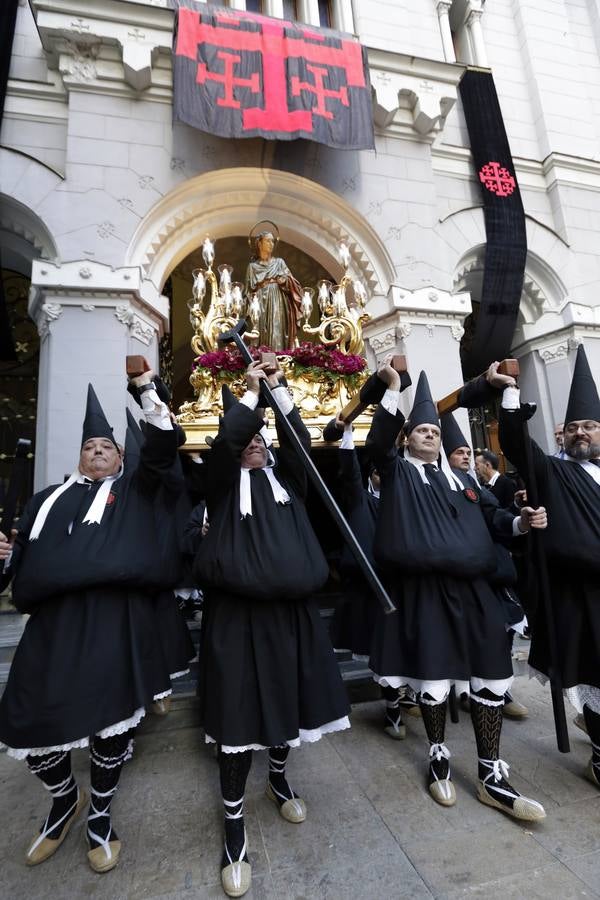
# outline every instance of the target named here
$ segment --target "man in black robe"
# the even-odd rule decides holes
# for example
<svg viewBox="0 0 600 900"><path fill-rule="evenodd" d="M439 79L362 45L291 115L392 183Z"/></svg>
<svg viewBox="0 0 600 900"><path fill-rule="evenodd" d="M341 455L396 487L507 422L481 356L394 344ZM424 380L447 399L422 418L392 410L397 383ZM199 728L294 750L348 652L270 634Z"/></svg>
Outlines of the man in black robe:
<svg viewBox="0 0 600 900"><path fill-rule="evenodd" d="M247 393L225 412L207 461L206 497L209 527L195 560L194 572L205 593L200 649L199 693L201 718L207 741L219 744L220 777L225 817L225 841L221 875L223 888L229 896L240 896L250 888L251 875L243 815L245 786L254 750L269 750L269 776L266 793L286 821L300 824L306 817L306 804L290 788L285 773L288 750L304 741L317 741L323 734L349 727L348 703L336 660L313 593L327 580L328 567L304 507L307 483L304 469L284 430L278 426L279 448L275 459L260 433L262 423L256 413L265 365L254 362L247 370ZM281 413L286 416L308 451L311 438L285 387L278 385L278 375L268 377Z"/></svg>
<svg viewBox="0 0 600 900"><path fill-rule="evenodd" d="M518 579L517 572L510 551L510 543L494 541L498 565L490 578L490 583L500 594L505 606L507 621L508 638L511 650L515 633L523 634L527 626L527 618L515 591ZM471 477L474 485L478 485L477 479L472 467L472 452L453 414L449 412L440 417L443 449L451 469L466 473ZM528 717L528 709L513 697L512 693L507 690L504 695L503 714L509 718L522 719ZM496 496L486 486L480 488L481 496ZM468 698L466 694L461 696L461 705L468 709ZM499 507L503 504L496 497Z"/></svg>
<svg viewBox="0 0 600 900"><path fill-rule="evenodd" d="M540 498L549 511L549 526L543 537L548 569L554 622L545 622L540 610L534 623L529 663L545 681L551 670L548 634L550 628L556 628L559 671L567 697L584 717L587 730L592 742L592 756L587 769L587 778L600 788L600 521L597 514L600 502L600 402L584 349L580 344L578 351L565 417L564 448L560 456L548 456L533 440L529 440ZM523 429L523 417L527 415L520 405L520 395L514 378L497 374L498 363L493 363L488 373L489 384L503 391L499 422L499 436L503 451L523 474L526 470L526 440Z"/></svg>
<svg viewBox="0 0 600 900"><path fill-rule="evenodd" d="M470 685L472 718L478 749L478 800L518 818L533 822L546 816L542 805L520 795L508 781L508 766L500 757L503 696L512 682L512 663L505 630L504 604L488 582L497 562L490 527L498 538L528 528L534 512L525 510L519 520L486 504L467 474L451 472L440 455L440 426L425 375L421 373L407 429L407 446L403 459L395 451L395 443L402 417L398 415L399 377L387 363L379 373L389 386L374 416L366 446L381 475L381 498L374 550L375 558L386 571L397 613L377 623L370 664L380 683L395 685L407 683L420 694L421 711L429 743L429 790L436 802L450 807L457 799L450 775L449 751L444 742L446 702L452 682Z"/></svg>
<svg viewBox="0 0 600 900"><path fill-rule="evenodd" d="M55 853L89 798L76 784L71 769L70 749L90 746L91 797L88 821L89 864L95 872L107 872L117 864L121 846L110 819L110 807L123 765L130 752L129 731L136 726L155 697L171 692L170 679L161 644L160 621L155 612L155 594L174 586L178 568L174 509L183 483L174 469L178 444L167 409L157 395L149 372L137 379L147 423L146 438L137 466L123 467L121 451L90 384L78 466L63 485L50 487L33 496L20 519L7 577L13 577L13 600L18 610L31 614L16 652L0 707L0 738L10 756L24 759L53 797L50 813L26 853L27 865L39 864ZM6 556L8 543L2 535L0 550Z"/></svg>
<svg viewBox="0 0 600 900"><path fill-rule="evenodd" d="M498 500L500 507L505 508L510 507L514 500L514 495L517 489L515 482L510 478L499 471L499 459L497 455L488 449L477 451L475 459L475 468L481 483L485 485Z"/></svg>

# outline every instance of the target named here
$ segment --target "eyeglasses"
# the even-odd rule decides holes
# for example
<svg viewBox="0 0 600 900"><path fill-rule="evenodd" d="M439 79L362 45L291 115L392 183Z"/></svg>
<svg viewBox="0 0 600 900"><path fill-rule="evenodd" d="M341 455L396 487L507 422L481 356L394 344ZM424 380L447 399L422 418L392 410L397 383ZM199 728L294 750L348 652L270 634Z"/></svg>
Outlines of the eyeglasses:
<svg viewBox="0 0 600 900"><path fill-rule="evenodd" d="M592 433L600 429L600 423L592 421L586 421L584 422L574 422L567 425L564 430L565 434L570 435L576 435L580 430L586 434Z"/></svg>

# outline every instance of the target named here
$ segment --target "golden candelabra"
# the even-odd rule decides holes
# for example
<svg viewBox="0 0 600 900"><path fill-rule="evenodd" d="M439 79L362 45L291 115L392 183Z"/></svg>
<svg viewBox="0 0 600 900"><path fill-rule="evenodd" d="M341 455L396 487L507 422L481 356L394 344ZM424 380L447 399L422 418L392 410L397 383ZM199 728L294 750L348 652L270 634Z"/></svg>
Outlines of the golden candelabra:
<svg viewBox="0 0 600 900"><path fill-rule="evenodd" d="M244 340L257 343L259 337L258 326L261 313L261 300L259 291L244 297L242 283L232 281L232 267L226 264L218 266L219 279L213 270L215 258L214 245L207 236L202 247L202 255L206 268L193 270L192 296L188 302L193 332L191 347L196 357L217 350L219 334L230 329L244 316L252 328L244 334ZM364 348L362 326L371 317L366 311L367 294L363 283L353 279L348 271L352 257L346 244L340 243L339 254L344 273L338 285L322 279L315 288L303 288L301 307L301 331L329 349L336 349L345 354L362 355ZM290 355L278 354L279 363L287 379L289 388L314 441L319 441L325 424L358 390L369 373L349 381L346 376L320 377L307 371L298 374ZM219 380L206 368L197 365L189 378L196 398L180 407L178 420L184 427L188 436L187 447L203 447L205 435L216 432L221 411L220 385L226 382L235 394L241 395L246 387L244 373L229 373ZM320 322L314 326L309 324L316 294Z"/></svg>

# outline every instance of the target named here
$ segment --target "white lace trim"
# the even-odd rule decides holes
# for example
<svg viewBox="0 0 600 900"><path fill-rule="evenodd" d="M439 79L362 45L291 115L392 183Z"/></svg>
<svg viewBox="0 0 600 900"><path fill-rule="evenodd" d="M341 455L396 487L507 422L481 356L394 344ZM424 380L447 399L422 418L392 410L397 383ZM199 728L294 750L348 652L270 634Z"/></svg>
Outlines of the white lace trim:
<svg viewBox="0 0 600 900"><path fill-rule="evenodd" d="M522 636L523 636L528 626L528 621L526 616L521 620L517 623L510 625L506 625L506 632L512 631L517 633Z"/></svg>
<svg viewBox="0 0 600 900"><path fill-rule="evenodd" d="M186 669L172 673L169 676L170 680L174 680L187 674L189 674L190 670L191 669L187 668Z"/></svg>
<svg viewBox="0 0 600 900"><path fill-rule="evenodd" d="M153 696L153 702L155 702L164 699L172 694L172 689L167 690Z"/></svg>
<svg viewBox="0 0 600 900"><path fill-rule="evenodd" d="M454 686L457 695L479 691L486 689L499 696L503 696L510 688L515 676L504 679L484 679L474 676L468 681L462 681L449 679L443 680L425 681L406 676L380 675L374 674L374 680L383 687L398 688L406 684L417 694L429 694L433 699L433 703L441 703L448 697L451 687ZM475 698L482 702L481 698Z"/></svg>
<svg viewBox="0 0 600 900"><path fill-rule="evenodd" d="M416 694L429 694L433 699L433 703L442 703L448 696L452 685L455 685L457 694L464 693L468 693L470 688L468 681L439 680L435 681L425 681L406 676L384 675L373 674L373 679L383 687L399 688L404 685L408 685Z"/></svg>
<svg viewBox="0 0 600 900"><path fill-rule="evenodd" d="M583 705L587 705L594 712L600 714L600 687L591 685L579 684L562 690L566 699L571 703L578 713L583 714ZM533 667L529 666L529 677L537 680L544 686L548 684L550 680L546 675Z"/></svg>
<svg viewBox="0 0 600 900"><path fill-rule="evenodd" d="M10 757L21 760L29 756L42 756L51 753L76 749L81 749L89 747L89 737L85 737L66 744L48 747L20 748L12 748L4 744L0 743L0 749L6 749L7 755ZM101 730L98 734L99 737L104 738L124 733L130 729L137 726L145 714L145 708L141 707L135 711L133 715L127 719L116 723Z"/></svg>
<svg viewBox="0 0 600 900"><path fill-rule="evenodd" d="M295 748L299 746L301 742L306 742L310 743L318 741L323 735L347 729L351 727L348 715L341 718L325 724L317 728L308 730L300 729L298 737L287 741L280 746L287 746L291 748ZM272 748L265 745L257 744L251 744L240 746L221 745L221 750L226 753L235 753L244 752L248 750L267 750ZM216 743L214 738L207 734L205 734L205 743Z"/></svg>

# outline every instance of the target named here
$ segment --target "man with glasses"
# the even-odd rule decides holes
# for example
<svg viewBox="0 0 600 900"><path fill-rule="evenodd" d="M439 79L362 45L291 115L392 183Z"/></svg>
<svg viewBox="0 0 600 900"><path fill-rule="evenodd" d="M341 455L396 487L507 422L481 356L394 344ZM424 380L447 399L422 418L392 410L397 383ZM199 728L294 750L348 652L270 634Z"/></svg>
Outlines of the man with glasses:
<svg viewBox="0 0 600 900"><path fill-rule="evenodd" d="M548 509L548 527L543 536L547 559L555 630L558 636L558 664L567 697L583 717L592 742L592 757L585 773L592 783L600 788L600 521L596 513L600 502L600 401L584 349L579 345L565 419L563 453L559 456L547 456L534 441L530 440L541 503ZM526 451L519 394L514 378L497 374L498 363L493 363L488 371L488 382L503 391L499 425L500 442L504 453L523 472L526 468ZM530 664L543 678L549 677L550 665L547 629L539 619L533 631Z"/></svg>

